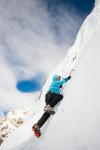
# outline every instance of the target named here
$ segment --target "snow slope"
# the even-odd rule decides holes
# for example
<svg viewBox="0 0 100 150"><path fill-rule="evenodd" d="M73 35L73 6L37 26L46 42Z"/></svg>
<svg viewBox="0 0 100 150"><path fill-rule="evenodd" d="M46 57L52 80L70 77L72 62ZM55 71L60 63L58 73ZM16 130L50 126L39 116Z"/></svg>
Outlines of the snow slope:
<svg viewBox="0 0 100 150"><path fill-rule="evenodd" d="M87 18L81 28L78 35L75 43L71 49L70 49L68 54L62 62L57 67L52 73L49 77L45 85L44 86L42 96L36 111L36 115L31 119L27 121L24 125L19 128L9 136L7 140L3 143L0 150L33 150L31 149L38 150L56 150L54 149L61 150L99 150L100 148L100 103L99 99L100 95L100 58L99 60L100 52L100 29L99 31L100 23L100 1L96 1L96 6L91 14ZM41 130L42 130L42 135L40 139L38 139L32 134L31 129L32 124L36 122L39 118L43 112L44 102L44 95L48 88L51 78L52 74L57 73L63 76L70 71L70 70L74 65L75 71L72 80L64 88L64 99L56 110L56 114L50 118L50 119ZM77 61L72 62L72 58L76 56L77 51Z"/></svg>

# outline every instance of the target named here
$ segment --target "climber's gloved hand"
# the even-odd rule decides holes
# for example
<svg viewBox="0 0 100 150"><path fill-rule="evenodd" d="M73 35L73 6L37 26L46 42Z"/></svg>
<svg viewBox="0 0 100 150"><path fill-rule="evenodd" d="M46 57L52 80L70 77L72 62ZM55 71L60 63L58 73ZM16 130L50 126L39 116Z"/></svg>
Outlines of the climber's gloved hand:
<svg viewBox="0 0 100 150"><path fill-rule="evenodd" d="M71 76L69 76L68 79L69 81L71 78Z"/></svg>
<svg viewBox="0 0 100 150"><path fill-rule="evenodd" d="M71 76L69 76L63 80L67 81L71 79Z"/></svg>

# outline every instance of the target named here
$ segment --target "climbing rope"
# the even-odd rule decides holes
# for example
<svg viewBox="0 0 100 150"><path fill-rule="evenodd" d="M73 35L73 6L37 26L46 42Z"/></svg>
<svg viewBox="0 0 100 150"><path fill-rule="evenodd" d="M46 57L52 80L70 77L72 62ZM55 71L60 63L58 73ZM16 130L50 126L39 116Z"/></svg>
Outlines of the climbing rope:
<svg viewBox="0 0 100 150"><path fill-rule="evenodd" d="M44 80L44 81L42 86L40 92L38 99L39 100L40 100L43 90L43 88L46 82L47 78Z"/></svg>

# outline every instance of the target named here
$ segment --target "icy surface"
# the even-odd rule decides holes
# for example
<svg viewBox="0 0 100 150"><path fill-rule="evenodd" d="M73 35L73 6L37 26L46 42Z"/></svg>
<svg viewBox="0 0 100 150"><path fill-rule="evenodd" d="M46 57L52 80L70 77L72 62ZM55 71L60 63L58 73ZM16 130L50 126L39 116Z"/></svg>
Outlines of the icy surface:
<svg viewBox="0 0 100 150"><path fill-rule="evenodd" d="M65 58L52 73L48 79L43 89L43 93L42 94L41 99L37 108L35 117L31 119L25 124L18 129L10 135L8 139L3 143L0 150L33 150L31 149L38 150L67 150L65 149L72 150L100 150L100 57L100 18L100 1L96 1L96 6L93 11L87 18L81 28L78 35L75 43L68 53ZM73 73L73 77L69 83L64 87L64 98L63 100L56 110L56 114L52 117L50 119L41 130L43 135L38 139L33 135L31 131L31 127L40 117L43 112L43 108L45 104L44 101L44 95L48 88L51 78L52 74L57 73L64 76L69 72L71 68L75 68L75 72ZM74 62L72 60L76 55L77 52L77 56Z"/></svg>

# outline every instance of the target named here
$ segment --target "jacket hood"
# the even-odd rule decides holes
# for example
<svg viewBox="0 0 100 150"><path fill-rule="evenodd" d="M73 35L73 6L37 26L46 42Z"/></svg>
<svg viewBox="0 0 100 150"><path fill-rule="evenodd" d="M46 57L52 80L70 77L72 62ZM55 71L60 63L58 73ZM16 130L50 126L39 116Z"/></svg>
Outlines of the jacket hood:
<svg viewBox="0 0 100 150"><path fill-rule="evenodd" d="M59 75L55 75L52 77L53 81L56 81L56 79L58 76Z"/></svg>

